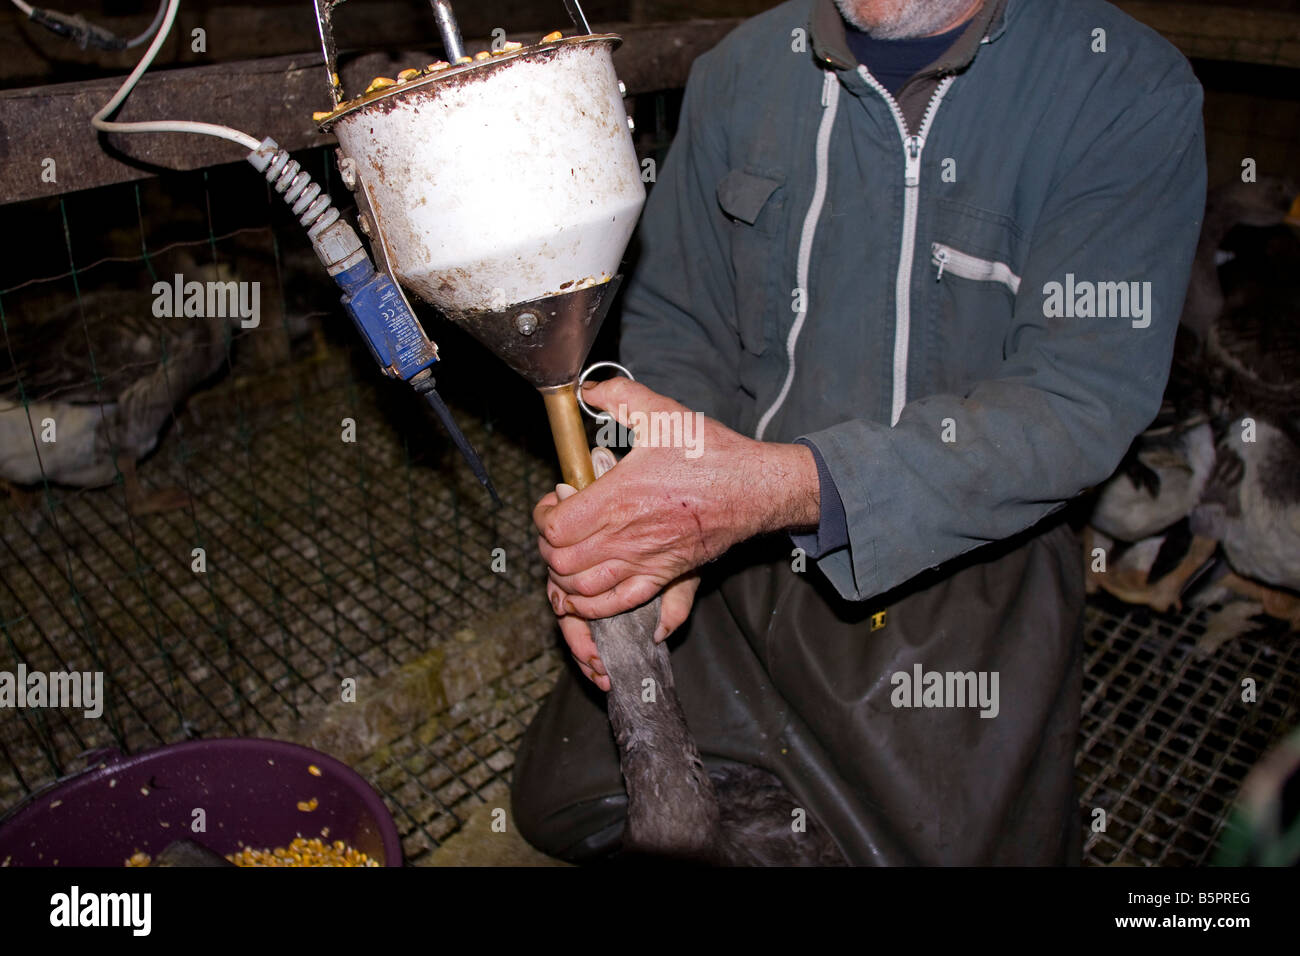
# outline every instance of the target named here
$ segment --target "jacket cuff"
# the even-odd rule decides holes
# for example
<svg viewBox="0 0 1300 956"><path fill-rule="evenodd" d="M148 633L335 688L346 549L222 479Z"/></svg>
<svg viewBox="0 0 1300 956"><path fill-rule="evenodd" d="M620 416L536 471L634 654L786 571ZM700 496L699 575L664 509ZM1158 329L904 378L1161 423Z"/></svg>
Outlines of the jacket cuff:
<svg viewBox="0 0 1300 956"><path fill-rule="evenodd" d="M803 534L791 534L791 539L795 546L803 550L809 557L818 560L835 551L848 547L849 541L847 518L842 499L821 452L813 442L805 438L798 438L795 443L806 445L811 451L816 463L819 481L820 513L818 526L815 532Z"/></svg>
<svg viewBox="0 0 1300 956"><path fill-rule="evenodd" d="M882 591L876 552L877 543L872 532L876 525L873 514L875 503L869 489L883 490L880 484L887 486L889 479L878 473L870 480L865 473L870 470L858 422L845 422L795 439L809 445L817 459L819 475L826 469L826 479L836 490L835 496L844 515L846 545L814 558L820 571L843 599L860 602ZM890 440L886 426L867 426L873 437L879 437L883 446Z"/></svg>

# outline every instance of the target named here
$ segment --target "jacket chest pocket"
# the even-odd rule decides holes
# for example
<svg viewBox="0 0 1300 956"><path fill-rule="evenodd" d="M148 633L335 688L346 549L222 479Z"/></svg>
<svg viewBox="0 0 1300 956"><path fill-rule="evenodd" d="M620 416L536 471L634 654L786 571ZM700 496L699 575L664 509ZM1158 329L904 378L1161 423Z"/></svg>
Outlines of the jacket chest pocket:
<svg viewBox="0 0 1300 956"><path fill-rule="evenodd" d="M1020 279L1006 263L969 254L944 243L932 242L931 247L931 261L936 270L936 281L941 280L944 274L978 282L990 282L1002 285L1014 296L1019 291Z"/></svg>
<svg viewBox="0 0 1300 956"><path fill-rule="evenodd" d="M780 286L781 256L785 243L785 194L783 178L736 169L727 173L717 187L718 204L730 222L730 249L735 288L737 330L743 350L755 355L763 354L767 346L769 333L776 325L776 310L789 298L783 298Z"/></svg>
<svg viewBox="0 0 1300 956"><path fill-rule="evenodd" d="M1021 278L1017 270L1023 238L1010 218L957 203L942 202L929 242L917 250L918 261L928 265L928 282L932 304L933 358L929 368L933 390L965 394L975 383L996 373L1005 355Z"/></svg>

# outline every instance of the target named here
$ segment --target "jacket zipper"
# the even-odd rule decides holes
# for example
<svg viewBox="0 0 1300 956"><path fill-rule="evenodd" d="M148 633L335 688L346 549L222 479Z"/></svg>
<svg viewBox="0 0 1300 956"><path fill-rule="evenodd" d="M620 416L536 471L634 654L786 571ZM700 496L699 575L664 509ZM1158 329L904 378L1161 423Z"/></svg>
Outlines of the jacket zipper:
<svg viewBox="0 0 1300 956"><path fill-rule="evenodd" d="M905 177L904 217L900 245L900 259L896 280L896 319L893 364L893 387L891 407L891 426L896 425L906 403L907 387L907 371L910 331L910 286L913 267L919 199L919 187L922 151L936 111L955 77L949 76L941 80L927 106L917 133L909 135L904 117L896 100L871 74L865 67L860 65L858 71L865 81L883 96L892 111L904 147Z"/></svg>
<svg viewBox="0 0 1300 956"><path fill-rule="evenodd" d="M944 244L936 242L931 245L932 255L932 263L937 266L936 281L940 281L945 271L966 279L981 281L992 281L1002 283L1014 294L1018 293L1021 279L1003 262L984 259L962 252Z"/></svg>
<svg viewBox="0 0 1300 956"><path fill-rule="evenodd" d="M790 391L796 369L796 345L808 313L810 291L808 287L812 246L828 187L830 141L837 112L839 93L839 82L834 72L827 70L824 75L821 101L822 113L815 146L815 174L814 191L802 226L796 269L796 285L802 292L800 310L788 334L786 343L787 365L786 377L777 396L760 419L755 430L755 438L761 441L768 426L785 401Z"/></svg>

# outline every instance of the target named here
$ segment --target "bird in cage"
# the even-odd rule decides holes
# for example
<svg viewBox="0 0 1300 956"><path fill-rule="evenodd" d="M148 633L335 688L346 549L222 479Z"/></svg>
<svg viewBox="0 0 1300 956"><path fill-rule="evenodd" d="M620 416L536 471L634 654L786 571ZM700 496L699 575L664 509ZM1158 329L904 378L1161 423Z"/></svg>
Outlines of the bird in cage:
<svg viewBox="0 0 1300 956"><path fill-rule="evenodd" d="M1089 551L1095 544L1116 545L1113 567L1089 575L1089 590L1104 589L1127 601L1166 610L1203 583L1195 603L1228 605L1212 615L1200 649L1207 652L1250 627L1252 617L1263 612L1300 628L1300 557L1300 281L1300 190L1289 180L1261 177L1259 182L1227 184L1210 192L1165 399L1156 420L1135 442L1114 477L1101 488L1090 520Z"/></svg>
<svg viewBox="0 0 1300 956"><path fill-rule="evenodd" d="M1300 234L1281 226L1268 229L1244 231L1235 245L1234 258L1224 270L1226 309L1210 329L1206 352L1210 378L1218 406L1219 431L1216 467L1191 521L1198 534L1219 539L1229 571L1219 585L1249 602L1257 609L1300 629L1300 526L1300 280Z"/></svg>
<svg viewBox="0 0 1300 956"><path fill-rule="evenodd" d="M153 451L180 403L225 366L232 334L246 321L239 309L189 310L207 314L175 315L161 282L134 288L108 288L85 292L55 309L35 309L8 318L7 348L0 356L0 477L9 487L55 485L94 489L122 481L128 510L138 516L184 507L190 498L178 487L145 488L138 476L135 464ZM181 275L204 290L234 281L230 268L189 262Z"/></svg>

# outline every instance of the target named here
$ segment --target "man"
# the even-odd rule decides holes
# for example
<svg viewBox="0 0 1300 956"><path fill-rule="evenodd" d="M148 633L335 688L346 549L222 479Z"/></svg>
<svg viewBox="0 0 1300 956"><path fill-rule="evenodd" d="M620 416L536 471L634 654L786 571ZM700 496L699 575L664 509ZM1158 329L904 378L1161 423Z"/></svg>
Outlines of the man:
<svg viewBox="0 0 1300 956"><path fill-rule="evenodd" d="M617 413L702 411L707 417L697 458L670 447L638 447L596 484L563 501L548 494L534 512L562 631L584 675L608 689L584 620L624 611L663 591L660 640L691 616L672 658L682 705L705 759L742 761L774 771L856 864L1065 863L1079 860L1081 831L1072 778L1081 693L1082 569L1077 541L1059 515L1062 504L1108 476L1160 403L1203 205L1205 181L1200 89L1184 59L1151 30L1095 0L795 0L748 21L692 67L675 144L643 217L640 257L625 298L621 354L639 381L615 379L586 390L588 403ZM598 695L566 673L528 731L516 768L514 810L523 835L548 852L582 861L617 850L625 799Z"/></svg>

